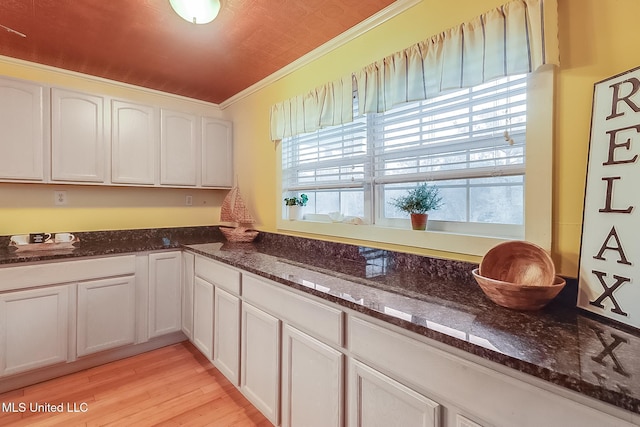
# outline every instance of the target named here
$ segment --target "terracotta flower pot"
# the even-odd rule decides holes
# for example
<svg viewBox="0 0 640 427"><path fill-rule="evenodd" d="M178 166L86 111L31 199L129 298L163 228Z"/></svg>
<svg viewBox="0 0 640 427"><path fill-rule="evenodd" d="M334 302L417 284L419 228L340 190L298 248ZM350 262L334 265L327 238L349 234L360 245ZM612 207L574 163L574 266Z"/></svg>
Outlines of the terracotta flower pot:
<svg viewBox="0 0 640 427"><path fill-rule="evenodd" d="M413 213L409 216L411 216L411 222L413 231L414 230L426 230L426 227L428 218L428 214L425 214Z"/></svg>

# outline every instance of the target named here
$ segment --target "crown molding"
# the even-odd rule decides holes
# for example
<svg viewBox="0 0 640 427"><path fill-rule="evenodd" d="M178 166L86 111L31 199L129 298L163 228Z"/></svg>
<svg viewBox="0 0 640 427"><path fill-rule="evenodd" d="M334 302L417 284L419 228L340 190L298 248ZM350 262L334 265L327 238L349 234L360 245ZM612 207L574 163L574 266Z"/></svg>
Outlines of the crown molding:
<svg viewBox="0 0 640 427"><path fill-rule="evenodd" d="M401 13L409 9L423 0L397 0L393 3L377 13L298 59L242 91L220 103L219 105L222 110L267 86L303 67L321 57L353 40Z"/></svg>
<svg viewBox="0 0 640 427"><path fill-rule="evenodd" d="M423 0L396 0L395 2L360 23L277 71L233 96L218 104L138 86L99 77L10 57L0 55L0 63L29 68L35 70L75 77L86 81L99 83L169 98L170 99L178 99L222 110L301 68L334 50L344 45L421 2Z"/></svg>
<svg viewBox="0 0 640 427"><path fill-rule="evenodd" d="M62 76L71 77L93 83L97 83L118 88L124 88L142 93L166 98L169 100L179 100L188 102L206 107L220 109L220 105L206 101L170 93L117 81L69 70L10 57L0 55L0 64L6 64L10 66L18 66L37 71L43 71L50 73L58 74ZM46 85L51 83L44 81L39 82Z"/></svg>

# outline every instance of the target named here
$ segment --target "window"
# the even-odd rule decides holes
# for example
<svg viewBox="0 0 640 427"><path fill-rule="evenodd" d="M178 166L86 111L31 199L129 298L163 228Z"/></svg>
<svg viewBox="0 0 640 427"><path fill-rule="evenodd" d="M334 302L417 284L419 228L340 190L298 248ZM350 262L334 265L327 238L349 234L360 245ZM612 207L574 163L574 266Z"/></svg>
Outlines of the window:
<svg viewBox="0 0 640 427"><path fill-rule="evenodd" d="M304 212L306 221L279 221L279 228L290 230L408 245L476 255L481 255L497 242L510 239L527 239L548 248L550 243L551 176L553 97L553 69L549 67L532 74L507 77L467 89L451 91L429 100L400 105L384 113L357 116L357 100L354 96L355 122L284 139L281 145L282 197L303 193L310 197ZM408 215L398 211L388 202L424 180L439 186L444 203L440 209L429 213L428 239L418 233L410 234ZM367 226L346 228L339 224L329 224L332 212L363 218Z"/></svg>

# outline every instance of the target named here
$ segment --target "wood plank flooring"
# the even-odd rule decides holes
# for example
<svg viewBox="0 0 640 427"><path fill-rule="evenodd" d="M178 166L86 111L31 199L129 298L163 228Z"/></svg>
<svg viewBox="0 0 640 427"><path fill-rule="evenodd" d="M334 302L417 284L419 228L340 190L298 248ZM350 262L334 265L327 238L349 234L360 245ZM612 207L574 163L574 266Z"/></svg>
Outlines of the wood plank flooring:
<svg viewBox="0 0 640 427"><path fill-rule="evenodd" d="M171 426L185 425L194 426L271 426L270 422L244 398L240 392L190 343L184 342L6 393L0 395L0 426L149 426L156 425ZM61 405L63 412L51 412Z"/></svg>

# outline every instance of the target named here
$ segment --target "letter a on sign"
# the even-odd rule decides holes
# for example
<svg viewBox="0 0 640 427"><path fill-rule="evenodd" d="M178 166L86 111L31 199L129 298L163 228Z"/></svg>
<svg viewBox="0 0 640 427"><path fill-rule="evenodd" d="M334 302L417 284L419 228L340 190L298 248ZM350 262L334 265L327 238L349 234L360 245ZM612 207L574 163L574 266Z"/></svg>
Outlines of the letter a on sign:
<svg viewBox="0 0 640 427"><path fill-rule="evenodd" d="M594 84L592 117L581 246L577 307L640 329L640 191L636 188L640 177L640 67Z"/></svg>

